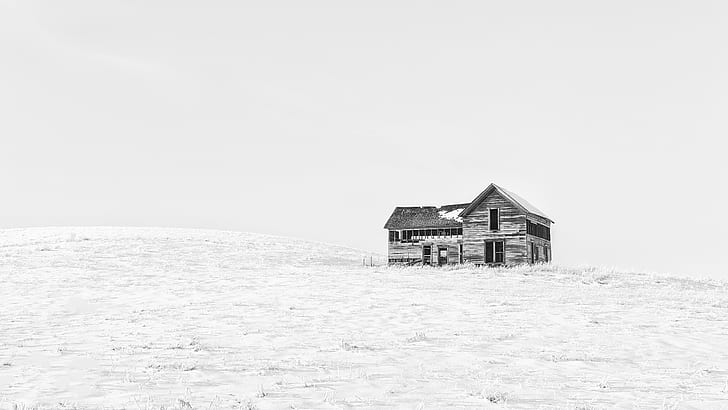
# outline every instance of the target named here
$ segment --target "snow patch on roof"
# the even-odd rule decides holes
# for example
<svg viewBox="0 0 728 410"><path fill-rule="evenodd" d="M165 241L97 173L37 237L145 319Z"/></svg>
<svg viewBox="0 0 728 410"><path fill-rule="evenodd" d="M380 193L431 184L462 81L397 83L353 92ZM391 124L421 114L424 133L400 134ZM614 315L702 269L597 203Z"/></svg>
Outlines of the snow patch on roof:
<svg viewBox="0 0 728 410"><path fill-rule="evenodd" d="M460 208L450 211L442 210L438 212L439 217L443 219L454 220L458 222L462 222L462 218L458 215L466 208Z"/></svg>

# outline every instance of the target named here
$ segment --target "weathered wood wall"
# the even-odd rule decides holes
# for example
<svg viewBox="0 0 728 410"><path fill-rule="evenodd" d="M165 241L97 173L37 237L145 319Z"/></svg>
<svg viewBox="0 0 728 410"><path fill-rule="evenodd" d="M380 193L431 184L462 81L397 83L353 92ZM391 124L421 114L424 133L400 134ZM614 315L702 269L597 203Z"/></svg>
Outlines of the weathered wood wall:
<svg viewBox="0 0 728 410"><path fill-rule="evenodd" d="M462 223L463 233L462 238L445 238L421 240L417 243L388 242L388 253L390 259L400 259L421 260L423 244L428 244L432 246L431 261L433 265L437 264L438 246L448 246L448 264L460 263L460 250L459 244L463 244L462 261L468 263L485 264L485 240L504 240L505 259L504 263L510 265L530 263L532 254L531 249L531 243L541 247L538 258L535 262L543 262L547 261L543 248L548 249L548 261L552 260L553 254L550 241L528 234L526 220L550 227L551 223L548 219L535 215L526 212L501 195L497 190L493 190L483 201L464 218ZM491 232L489 224L489 212L490 208L498 208L500 217L499 229Z"/></svg>
<svg viewBox="0 0 728 410"><path fill-rule="evenodd" d="M538 258L534 260L535 263L551 261L553 256L552 254L550 241L530 235L527 235L526 243L527 245L527 258L530 263L531 260L532 252L531 245L532 242L536 246L540 246L541 248L538 253ZM549 255L547 260L545 256L543 248L548 248Z"/></svg>
<svg viewBox="0 0 728 410"><path fill-rule="evenodd" d="M553 257L550 241L527 233L526 240L527 261L530 263L532 255L531 243L534 243L534 246L539 246L542 248L538 255L538 259L534 259L534 263L551 261ZM529 220L533 223L539 223L548 227L552 224L549 220L535 215L529 214L527 218ZM543 248L547 248L549 253L547 261L544 253Z"/></svg>
<svg viewBox="0 0 728 410"><path fill-rule="evenodd" d="M479 264L485 263L484 258L485 240L505 240L505 263L510 265L529 262L526 246L526 216L522 211L495 190L475 209L463 219L464 261ZM498 208L500 215L500 226L498 231L490 231L489 226L489 208Z"/></svg>
<svg viewBox="0 0 728 410"><path fill-rule="evenodd" d="M448 264L454 264L459 263L459 244L463 242L461 238L442 238L438 239L432 239L422 240L417 243L388 242L388 259L422 259L422 253L423 245L431 245L431 264L437 265L437 258L438 246L445 246L448 250Z"/></svg>
<svg viewBox="0 0 728 410"><path fill-rule="evenodd" d="M420 243L411 243L389 242L388 245L388 259L420 259L422 256L422 247Z"/></svg>
<svg viewBox="0 0 728 410"><path fill-rule="evenodd" d="M533 222L539 223L548 227L550 227L551 223L548 219L533 214L529 214L527 218Z"/></svg>

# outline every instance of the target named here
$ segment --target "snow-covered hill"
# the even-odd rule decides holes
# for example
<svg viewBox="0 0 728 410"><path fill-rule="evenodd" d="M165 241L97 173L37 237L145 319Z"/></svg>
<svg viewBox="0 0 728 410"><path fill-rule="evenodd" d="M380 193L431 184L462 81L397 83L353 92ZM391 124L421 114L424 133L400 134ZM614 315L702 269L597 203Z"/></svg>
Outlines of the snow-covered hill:
<svg viewBox="0 0 728 410"><path fill-rule="evenodd" d="M0 231L0 407L83 408L340 408L344 407L475 408L728 408L728 288L724 282L695 281L597 269L578 269L547 266L495 269L463 267L457 269L362 267L360 251L328 245L253 234L193 230L112 228L51 228Z"/></svg>

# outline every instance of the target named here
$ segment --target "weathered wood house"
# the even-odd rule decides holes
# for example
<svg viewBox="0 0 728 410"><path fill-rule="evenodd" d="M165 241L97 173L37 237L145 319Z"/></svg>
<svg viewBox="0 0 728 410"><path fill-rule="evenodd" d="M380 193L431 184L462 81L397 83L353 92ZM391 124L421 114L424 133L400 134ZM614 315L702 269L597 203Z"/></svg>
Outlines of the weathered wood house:
<svg viewBox="0 0 728 410"><path fill-rule="evenodd" d="M462 263L501 265L547 262L552 259L550 228L553 221L541 211L519 196L492 183L470 203L440 206L406 207L396 207L384 227L388 232L388 256L390 264L402 263L407 264L440 265Z"/></svg>

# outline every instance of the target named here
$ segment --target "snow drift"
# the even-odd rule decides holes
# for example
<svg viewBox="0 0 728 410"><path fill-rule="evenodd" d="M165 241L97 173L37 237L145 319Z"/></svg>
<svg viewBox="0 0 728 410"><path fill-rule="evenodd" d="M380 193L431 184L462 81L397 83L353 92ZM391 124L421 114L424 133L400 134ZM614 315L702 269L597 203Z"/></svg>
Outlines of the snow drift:
<svg viewBox="0 0 728 410"><path fill-rule="evenodd" d="M728 294L724 282L697 281L589 268L582 269L541 266L508 269L452 268L368 268L360 266L362 253L347 248L268 236L227 232L130 228L56 228L0 231L0 408L22 407L209 408L471 407L546 408L722 408L728 399Z"/></svg>

